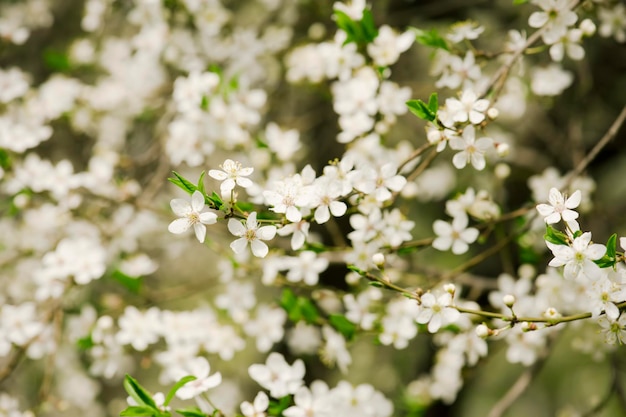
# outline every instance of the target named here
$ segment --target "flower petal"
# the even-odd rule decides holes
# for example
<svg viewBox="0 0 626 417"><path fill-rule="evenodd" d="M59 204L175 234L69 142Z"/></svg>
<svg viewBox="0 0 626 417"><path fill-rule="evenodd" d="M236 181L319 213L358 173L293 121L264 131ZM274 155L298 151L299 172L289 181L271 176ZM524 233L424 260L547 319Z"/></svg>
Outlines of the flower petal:
<svg viewBox="0 0 626 417"><path fill-rule="evenodd" d="M180 218L171 222L168 227L168 231L175 234L180 234L186 231L191 225L188 219L186 218Z"/></svg>
<svg viewBox="0 0 626 417"><path fill-rule="evenodd" d="M251 248L253 255L260 258L264 258L268 253L269 249L267 245L261 241L257 239L250 241Z"/></svg>
<svg viewBox="0 0 626 417"><path fill-rule="evenodd" d="M197 190L192 194L191 199L191 205L192 209L196 212L201 212L204 207L205 203L205 200L203 194L199 191Z"/></svg>

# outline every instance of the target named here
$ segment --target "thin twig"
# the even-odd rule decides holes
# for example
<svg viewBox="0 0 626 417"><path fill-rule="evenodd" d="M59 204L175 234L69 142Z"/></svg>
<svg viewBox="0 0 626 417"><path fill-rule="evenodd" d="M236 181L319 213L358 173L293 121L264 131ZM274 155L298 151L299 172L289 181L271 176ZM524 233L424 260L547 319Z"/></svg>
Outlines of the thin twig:
<svg viewBox="0 0 626 417"><path fill-rule="evenodd" d="M540 371L545 363L550 351L550 350L547 346L540 356L531 367L527 368L519 377L511 387L499 401L493 406L488 414L488 417L501 417L513 404L526 390L532 381Z"/></svg>
<svg viewBox="0 0 626 417"><path fill-rule="evenodd" d="M602 138L597 143L594 147L566 177L565 180L566 187L570 185L574 178L580 175L597 156L602 149L616 136L620 128L626 119L626 106L625 106Z"/></svg>

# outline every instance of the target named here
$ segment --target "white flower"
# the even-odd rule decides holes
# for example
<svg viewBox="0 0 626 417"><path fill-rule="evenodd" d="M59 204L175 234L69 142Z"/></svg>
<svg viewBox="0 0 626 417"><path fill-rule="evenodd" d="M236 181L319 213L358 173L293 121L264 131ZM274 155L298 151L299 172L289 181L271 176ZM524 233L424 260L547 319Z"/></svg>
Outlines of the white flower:
<svg viewBox="0 0 626 417"><path fill-rule="evenodd" d="M549 52L553 61L561 62L566 52L572 60L581 60L584 58L585 52L584 48L579 44L582 39L583 33L581 29L571 29L557 42L551 46Z"/></svg>
<svg viewBox="0 0 626 417"><path fill-rule="evenodd" d="M266 393L261 391L256 396L252 405L249 401L244 401L240 406L242 414L246 417L265 417L266 415L265 411L266 411L269 405L269 399Z"/></svg>
<svg viewBox="0 0 626 417"><path fill-rule="evenodd" d="M612 8L599 7L598 16L600 20L599 34L604 37L608 37L613 35L616 41L622 43L626 42L626 6L622 3L618 3Z"/></svg>
<svg viewBox="0 0 626 417"><path fill-rule="evenodd" d="M265 365L259 364L253 364L248 368L248 372L251 378L264 388L270 391L270 396L274 398L281 398L287 395L296 393L299 388L303 385L303 378L305 374L305 368L304 363L301 359L297 359L291 366L286 362L282 354L273 351L268 357Z"/></svg>
<svg viewBox="0 0 626 417"><path fill-rule="evenodd" d="M414 32L408 31L400 35L396 35L392 29L388 25L384 25L379 28L378 36L372 42L367 45L367 52L373 60L376 65L383 67L394 64L398 59L401 53L409 49L415 39Z"/></svg>
<svg viewBox="0 0 626 417"><path fill-rule="evenodd" d="M397 166L393 163L386 163L380 167L377 171L372 168L363 168L359 177L355 181L354 188L366 194L373 193L377 202L382 202L391 199L393 196L392 192L400 192L407 182L406 178L401 175L397 174Z"/></svg>
<svg viewBox="0 0 626 417"><path fill-rule="evenodd" d="M542 8L542 11L533 12L530 16L528 22L530 27L537 28L546 26L546 30L542 33L542 38L546 44L550 45L558 41L566 32L568 27L572 25L577 21L578 17L575 12L571 10L572 1L568 0L535 0L532 2Z"/></svg>
<svg viewBox="0 0 626 417"><path fill-rule="evenodd" d="M601 244L590 244L591 240L591 233L587 232L574 239L571 246L561 245L556 245L546 241L546 244L551 250L554 256L549 265L554 267L565 266L564 271L564 277L567 279L577 279L581 274L596 281L602 275L602 271L593 261L602 258L606 251L606 247Z"/></svg>
<svg viewBox="0 0 626 417"><path fill-rule="evenodd" d="M550 204L539 204L536 208L539 213L543 216L546 223L549 224L553 224L558 222L562 219L567 222L573 221L578 218L579 214L572 210L580 205L581 199L581 192L577 189L566 201L564 196L555 188L550 188L548 200Z"/></svg>
<svg viewBox="0 0 626 417"><path fill-rule="evenodd" d="M448 291L436 297L431 293L422 294L421 299L421 303L422 309L415 320L421 324L428 323L428 329L430 333L435 333L443 326L456 322L460 316L459 311L452 307L452 296Z"/></svg>
<svg viewBox="0 0 626 417"><path fill-rule="evenodd" d="M237 254L242 253L249 243L254 256L262 258L266 256L269 250L267 245L260 240L269 240L273 239L276 233L276 226L265 226L259 227L256 218L256 212L251 212L248 217L245 226L238 220L231 218L228 223L228 230L235 236L241 237L230 244L231 249Z"/></svg>
<svg viewBox="0 0 626 417"><path fill-rule="evenodd" d="M140 312L135 306L127 306L123 315L119 318L118 323L120 329L115 336L115 341L122 345L130 344L136 351L145 351L149 345L156 343L159 339L161 319L160 311L155 306L144 312Z"/></svg>
<svg viewBox="0 0 626 417"><path fill-rule="evenodd" d="M298 257L292 257L288 258L289 270L286 277L289 282L303 282L307 285L316 285L318 282L320 273L327 269L329 263L328 259L318 257L316 253L312 251L301 251Z"/></svg>
<svg viewBox="0 0 626 417"><path fill-rule="evenodd" d="M458 43L466 39L469 40L474 40L478 38L480 34L484 31L484 27L479 25L473 21L469 20L456 23L451 27L451 30L447 37L450 41L454 43Z"/></svg>
<svg viewBox="0 0 626 417"><path fill-rule="evenodd" d="M325 340L324 344L320 351L320 355L323 362L330 365L336 364L342 373L347 373L347 368L352 362L352 358L346 346L346 341L344 337L329 326L324 325L322 329L322 333Z"/></svg>
<svg viewBox="0 0 626 417"><path fill-rule="evenodd" d="M320 384L314 382L310 389L306 387L300 387L294 396L294 405L283 411L284 417L330 417L337 414L333 414L333 404L329 401L328 388L324 383Z"/></svg>
<svg viewBox="0 0 626 417"><path fill-rule="evenodd" d="M259 352L266 352L270 350L274 343L278 342L284 337L284 326L287 315L285 311L281 308L272 308L266 305L261 305L256 312L256 319L247 321L243 327L246 334L256 338L256 347Z"/></svg>
<svg viewBox="0 0 626 417"><path fill-rule="evenodd" d="M220 185L221 194L226 195L238 185L244 188L250 187L253 184L251 180L245 177L249 176L253 171L252 167L243 168L240 163L227 158L221 166L222 170L215 170L213 169L208 172L210 177L224 182Z"/></svg>
<svg viewBox="0 0 626 417"><path fill-rule="evenodd" d="M441 220L436 220L433 225L433 230L438 236L432 243L433 247L441 251L445 251L451 249L454 254L461 254L466 252L469 248L469 244L474 242L479 237L479 231L474 228L467 228L468 222L468 217L463 215L453 217L452 224Z"/></svg>
<svg viewBox="0 0 626 417"><path fill-rule="evenodd" d="M552 64L545 68L538 68L534 69L531 75L531 89L534 94L541 96L556 96L560 94L572 84L574 77L572 72L564 70L558 64Z"/></svg>
<svg viewBox="0 0 626 417"><path fill-rule="evenodd" d="M197 357L190 360L181 368L175 371L174 371L177 380L185 376L192 375L196 377L196 379L187 383L176 392L176 396L183 400L191 399L209 390L218 386L222 381L221 373L217 372L210 376L210 366L206 358L202 357Z"/></svg>
<svg viewBox="0 0 626 417"><path fill-rule="evenodd" d="M493 140L487 137L483 137L477 140L475 138L475 131L474 126L469 125L464 128L462 138L454 137L449 140L450 148L461 151L454 155L453 161L454 166L458 169L463 169L470 161L475 169L482 170L486 165L484 154L487 150L493 146Z"/></svg>
<svg viewBox="0 0 626 417"><path fill-rule="evenodd" d="M270 150L275 153L278 158L282 161L289 161L298 150L301 147L300 136L298 131L294 129L284 131L275 123L272 122L267 125L265 133L265 139Z"/></svg>
<svg viewBox="0 0 626 417"><path fill-rule="evenodd" d="M191 204L185 200L181 199L172 199L170 205L173 212L180 218L173 221L169 224L168 229L171 233L179 234L184 232L193 226L196 237L200 243L204 242L206 235L206 225L214 224L217 220L217 214L210 212L202 212L205 204L204 196L200 191L196 190L191 197Z"/></svg>
<svg viewBox="0 0 626 417"><path fill-rule="evenodd" d="M617 320L612 320L606 316L602 316L598 319L598 323L602 329L605 336L606 343L611 345L620 344L620 345L626 343L626 314L622 313Z"/></svg>
<svg viewBox="0 0 626 417"><path fill-rule="evenodd" d="M2 330L2 338L0 344L6 348L8 344L7 342L11 342L19 346L25 346L43 331L44 326L37 318L36 305L30 301L16 306L5 304L0 308L0 330ZM5 350L0 347L0 351ZM2 339L5 339L4 344Z"/></svg>
<svg viewBox="0 0 626 417"><path fill-rule="evenodd" d="M478 99L476 93L470 90L466 90L462 92L460 99L450 98L446 99L445 105L455 122L464 123L468 121L473 124L480 124L485 118L485 113L489 107L489 100L483 99Z"/></svg>
<svg viewBox="0 0 626 417"><path fill-rule="evenodd" d="M300 174L296 174L284 180L274 181L272 189L263 191L263 195L267 204L273 206L271 210L277 213L284 213L286 218L291 222L299 222L302 218L302 213L299 208L308 206L310 199L310 186L304 184L303 178Z"/></svg>
<svg viewBox="0 0 626 417"><path fill-rule="evenodd" d="M316 207L314 215L316 223L321 224L327 222L330 218L331 214L335 217L339 217L345 214L347 210L347 206L344 202L336 200L341 196L341 185L339 181L324 176L315 180L313 186L314 196L312 206Z"/></svg>
<svg viewBox="0 0 626 417"><path fill-rule="evenodd" d="M366 0L351 0L348 4L338 1L333 4L333 9L344 13L354 21L358 21L362 20L364 11L366 6Z"/></svg>

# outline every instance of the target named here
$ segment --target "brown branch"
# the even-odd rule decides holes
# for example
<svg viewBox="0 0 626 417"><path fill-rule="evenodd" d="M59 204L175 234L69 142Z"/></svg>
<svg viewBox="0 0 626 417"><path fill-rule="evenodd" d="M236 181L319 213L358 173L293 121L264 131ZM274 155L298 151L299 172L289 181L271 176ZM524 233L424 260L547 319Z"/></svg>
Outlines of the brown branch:
<svg viewBox="0 0 626 417"><path fill-rule="evenodd" d="M568 174L565 181L566 187L570 185L574 178L580 175L597 156L602 149L616 136L620 128L626 119L626 106L625 106L605 134L596 144L592 149L580 162L575 168L575 169Z"/></svg>

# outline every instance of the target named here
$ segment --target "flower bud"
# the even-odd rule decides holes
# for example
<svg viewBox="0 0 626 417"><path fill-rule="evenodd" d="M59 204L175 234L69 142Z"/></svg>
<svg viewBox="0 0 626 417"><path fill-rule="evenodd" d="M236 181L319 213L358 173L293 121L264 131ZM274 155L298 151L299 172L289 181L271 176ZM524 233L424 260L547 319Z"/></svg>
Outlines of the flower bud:
<svg viewBox="0 0 626 417"><path fill-rule="evenodd" d="M375 265L379 268L383 268L385 264L385 258L384 254L380 253L376 253L372 256L372 260Z"/></svg>
<svg viewBox="0 0 626 417"><path fill-rule="evenodd" d="M492 331L486 325L482 324L481 324L477 326L475 330L477 336L483 338L485 338L492 334Z"/></svg>
<svg viewBox="0 0 626 417"><path fill-rule="evenodd" d="M505 157L509 155L510 151L510 146L506 143L496 143L495 145L496 151L499 157Z"/></svg>
<svg viewBox="0 0 626 417"><path fill-rule="evenodd" d="M546 309L544 313L544 316L549 319L555 319L561 317L561 315L556 308L552 307L550 307Z"/></svg>
<svg viewBox="0 0 626 417"><path fill-rule="evenodd" d="M503 296L503 302L506 306L510 308L514 305L516 300L514 295L510 294L508 294Z"/></svg>
<svg viewBox="0 0 626 417"><path fill-rule="evenodd" d="M444 292L445 291L451 294L452 295L454 295L456 288L454 284L450 283L443 285Z"/></svg>
<svg viewBox="0 0 626 417"><path fill-rule="evenodd" d="M596 29L596 26L594 22L590 19L584 19L580 24L579 28L585 36L591 36L595 33Z"/></svg>
<svg viewBox="0 0 626 417"><path fill-rule="evenodd" d="M509 165L505 163L499 163L495 166L494 171L494 173L497 178L501 180L503 180L509 177L511 172L511 169Z"/></svg>
<svg viewBox="0 0 626 417"><path fill-rule="evenodd" d="M499 115L499 111L496 108L492 107L487 110L487 116L492 120L496 119Z"/></svg>

